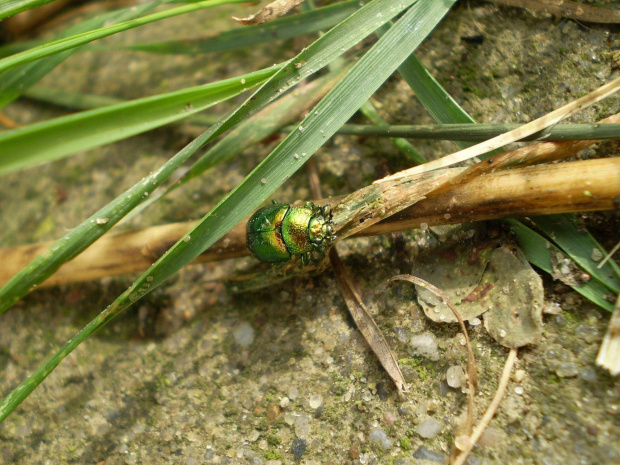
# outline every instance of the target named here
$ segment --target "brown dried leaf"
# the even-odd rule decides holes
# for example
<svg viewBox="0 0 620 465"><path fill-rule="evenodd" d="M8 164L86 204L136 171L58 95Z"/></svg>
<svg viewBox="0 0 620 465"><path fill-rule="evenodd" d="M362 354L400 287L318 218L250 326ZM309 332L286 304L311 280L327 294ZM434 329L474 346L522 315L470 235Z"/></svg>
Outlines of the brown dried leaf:
<svg viewBox="0 0 620 465"><path fill-rule="evenodd" d="M542 310L544 302L542 279L531 267L524 255L519 249L509 249L505 247L501 247L493 251L481 283L493 283L496 289L488 295L487 303L489 310L484 316L485 327L491 336L502 345L509 348L516 348L531 344L538 344L542 335Z"/></svg>
<svg viewBox="0 0 620 465"><path fill-rule="evenodd" d="M481 243L462 243L462 236L470 237L472 225L453 230L448 240L450 244L439 249L434 249L416 259L413 269L412 274L442 289L449 299L457 305L463 320L469 320L482 314L487 308L484 304L484 297L490 289L480 286L480 282L492 252L498 246L498 241L494 240ZM418 302L422 307L427 317L436 322L452 323L456 321L454 314L448 305L427 289L416 285Z"/></svg>
<svg viewBox="0 0 620 465"><path fill-rule="evenodd" d="M245 18L232 17L232 19L242 25L247 26L257 25L265 23L284 15L294 8L298 6L306 0L275 0L274 2L270 3L264 7L258 12Z"/></svg>
<svg viewBox="0 0 620 465"><path fill-rule="evenodd" d="M393 380L400 395L405 391L406 385L403 375L399 368L397 360L380 330L377 326L364 304L352 283L348 273L339 257L335 247L329 251L329 256L339 287L350 313L354 320L356 325L388 374Z"/></svg>

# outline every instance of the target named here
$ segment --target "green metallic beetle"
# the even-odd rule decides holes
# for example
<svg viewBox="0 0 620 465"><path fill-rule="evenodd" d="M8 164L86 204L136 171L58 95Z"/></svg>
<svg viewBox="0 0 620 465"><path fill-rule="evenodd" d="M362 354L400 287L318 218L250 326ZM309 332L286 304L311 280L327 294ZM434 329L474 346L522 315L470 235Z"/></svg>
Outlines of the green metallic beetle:
<svg viewBox="0 0 620 465"><path fill-rule="evenodd" d="M313 251L323 253L327 245L336 239L332 218L332 214L328 204L322 207L307 201L303 207L293 207L287 204L281 204L274 200L272 205L264 207L255 212L249 220L246 229L247 245L249 249L259 260L272 263L288 261L294 255L301 255L301 260L304 265L308 264L309 254Z"/></svg>

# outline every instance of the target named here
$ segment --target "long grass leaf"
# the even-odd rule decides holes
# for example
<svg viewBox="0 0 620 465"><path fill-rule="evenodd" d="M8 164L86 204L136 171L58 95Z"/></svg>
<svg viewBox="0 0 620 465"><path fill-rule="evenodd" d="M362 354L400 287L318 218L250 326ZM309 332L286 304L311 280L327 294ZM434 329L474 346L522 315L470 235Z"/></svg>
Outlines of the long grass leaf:
<svg viewBox="0 0 620 465"><path fill-rule="evenodd" d="M597 280L615 294L620 294L620 270L613 260L608 261L602 268L598 268L599 261L592 259L593 252L601 257L605 255L604 249L592 236L586 229L580 226L575 215L571 214L540 216L531 218L532 222L546 234L549 238L553 242L592 277Z"/></svg>
<svg viewBox="0 0 620 465"><path fill-rule="evenodd" d="M15 54L11 56L0 59L0 73L4 72L11 69L57 53L63 52L87 43L130 29L154 22L206 8L214 7L224 4L241 2L246 0L206 0L156 13L139 18L113 25L86 32L47 43L26 51Z"/></svg>
<svg viewBox="0 0 620 465"><path fill-rule="evenodd" d="M18 98L24 91L37 82L78 49L71 49L20 67L5 72L0 75L0 108ZM171 0L156 0L151 2L103 14L80 23L64 32L60 37L68 37L98 28L106 24L114 24L135 18L152 9L162 4L169 3Z"/></svg>
<svg viewBox="0 0 620 465"><path fill-rule="evenodd" d="M44 5L52 2L56 0L5 0L0 6L0 20L11 16L18 13Z"/></svg>
<svg viewBox="0 0 620 465"><path fill-rule="evenodd" d="M503 220L509 225L512 232L516 235L519 245L531 263L548 273L553 272L551 251L557 252L561 251L538 233L516 220L512 219ZM609 311L613 310L613 303L604 297L609 293L607 288L594 279L572 288L597 305Z"/></svg>
<svg viewBox="0 0 620 465"><path fill-rule="evenodd" d="M229 98L240 94L260 84L277 72L278 68L272 68L213 83L131 101L61 117L9 131L0 134L0 175L39 164L56 160L74 153L123 139L181 119Z"/></svg>
<svg viewBox="0 0 620 465"><path fill-rule="evenodd" d="M453 1L437 2L433 0L423 0L401 18L394 28L395 32L381 41L356 65L358 72L353 70L339 83L340 91L333 90L304 121L310 131L304 135L305 127L300 126L300 131L290 135L280 146L276 156L272 155L248 176L245 181L202 220L198 227L170 250L111 305L102 312L40 368L0 402L0 421L12 412L68 354L92 333L188 263L252 210L303 164L304 160L294 158L292 151L297 146L302 149L306 145L315 150L375 91L367 80L371 81L378 87L390 74L389 67L398 65L405 57L401 53L409 53L431 30L452 5ZM305 59L305 65L314 67L300 72L305 66L300 60L298 67L293 63L280 71L239 109L223 122L210 129L190 144L159 170L146 178L137 187L158 182L164 172L169 176L170 162L187 158L205 143L238 121L247 111L247 107L264 105L264 98L276 93L279 85L292 85L296 77L316 71L338 56L350 41L358 41L408 6L406 1L375 0L319 39L298 56ZM333 97L345 91L352 97L351 101ZM259 176L274 174L271 183L263 182ZM339 110L336 116L321 111L332 109ZM131 188L132 194L137 194L138 190ZM330 45L336 46L326 54ZM4 302L0 299L0 310ZM412 25L418 18L420 22Z"/></svg>
<svg viewBox="0 0 620 465"><path fill-rule="evenodd" d="M280 18L262 25L243 27L222 32L216 35L192 39L136 44L101 46L105 49L110 48L118 48L164 54L188 54L192 55L234 50L317 32L321 30L330 28L347 18L360 7L360 2L356 0L351 0L318 9Z"/></svg>

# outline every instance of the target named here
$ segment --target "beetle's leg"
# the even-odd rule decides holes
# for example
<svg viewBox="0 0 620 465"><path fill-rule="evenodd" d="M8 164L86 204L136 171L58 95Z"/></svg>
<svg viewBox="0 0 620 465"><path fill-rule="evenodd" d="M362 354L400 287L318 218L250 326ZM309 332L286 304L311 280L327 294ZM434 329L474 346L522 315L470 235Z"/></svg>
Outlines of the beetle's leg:
<svg viewBox="0 0 620 465"><path fill-rule="evenodd" d="M303 254L301 256L302 265L304 266L307 266L309 262L309 258L307 253Z"/></svg>

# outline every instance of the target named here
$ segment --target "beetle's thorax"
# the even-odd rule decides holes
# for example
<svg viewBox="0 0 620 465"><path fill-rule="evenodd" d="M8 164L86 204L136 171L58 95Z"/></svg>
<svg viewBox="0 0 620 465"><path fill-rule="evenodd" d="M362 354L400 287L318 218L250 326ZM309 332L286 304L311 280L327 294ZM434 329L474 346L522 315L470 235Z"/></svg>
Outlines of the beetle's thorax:
<svg viewBox="0 0 620 465"><path fill-rule="evenodd" d="M326 223L325 219L321 216L315 216L310 219L308 227L309 238L311 242L319 244L322 243L326 236Z"/></svg>

